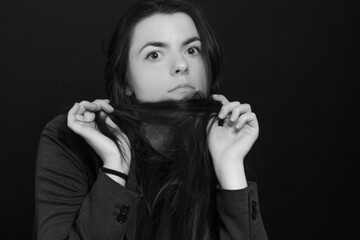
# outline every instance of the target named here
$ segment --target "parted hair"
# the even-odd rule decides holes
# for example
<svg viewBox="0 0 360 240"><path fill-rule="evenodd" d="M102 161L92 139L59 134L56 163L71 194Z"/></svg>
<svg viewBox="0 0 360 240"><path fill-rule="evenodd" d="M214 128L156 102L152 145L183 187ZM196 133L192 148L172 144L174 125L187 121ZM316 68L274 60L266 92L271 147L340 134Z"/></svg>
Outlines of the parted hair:
<svg viewBox="0 0 360 240"><path fill-rule="evenodd" d="M211 27L204 13L196 4L186 0L148 0L144 1L140 1L133 5L120 19L113 33L107 46L103 45L107 59L105 67L106 91L108 98L114 103L133 103L137 101L135 95L127 96L124 91L128 85L127 75L129 52L133 31L137 23L146 18L158 13L163 14L184 13L190 16L194 22L200 38L202 46L201 54L204 60L206 67L206 71L209 89L209 95L219 93L222 80L222 75L223 63L221 51L215 33Z"/></svg>

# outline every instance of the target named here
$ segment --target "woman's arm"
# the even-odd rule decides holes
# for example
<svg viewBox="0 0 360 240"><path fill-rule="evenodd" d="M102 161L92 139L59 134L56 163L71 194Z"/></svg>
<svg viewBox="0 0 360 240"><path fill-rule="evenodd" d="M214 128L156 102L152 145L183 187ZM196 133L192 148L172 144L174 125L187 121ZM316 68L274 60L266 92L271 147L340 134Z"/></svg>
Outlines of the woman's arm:
<svg viewBox="0 0 360 240"><path fill-rule="evenodd" d="M252 147L259 134L259 126L256 115L251 110L251 106L248 104L241 104L238 101L230 102L222 95L212 95L213 99L222 103L223 105L218 115L219 119L224 120L222 125L219 125L219 120L209 122L207 130L208 134L208 140L207 138L210 153L212 157L215 172L221 187L225 189L241 189L247 187L246 177L244 171L244 167L243 162L245 157Z"/></svg>
<svg viewBox="0 0 360 240"><path fill-rule="evenodd" d="M129 189L116 182L100 171L94 174L90 168L90 162L95 160L89 158L88 151L83 148L85 141L66 127L66 116L60 115L46 126L41 135L37 158L35 182L35 205L34 234L36 239L115 239L123 239L126 230L135 220L135 209L141 197L140 193Z"/></svg>
<svg viewBox="0 0 360 240"><path fill-rule="evenodd" d="M258 195L257 190L257 186L255 182L248 182L248 186L246 188L237 190L228 190L222 189L218 186L216 190L216 203L219 220L219 228L220 240L233 240L237 239L246 240L268 240L264 227L260 212Z"/></svg>
<svg viewBox="0 0 360 240"><path fill-rule="evenodd" d="M263 224L260 213L256 185L255 183L247 182L244 169L244 158L251 149L259 134L259 127L256 115L253 113L249 104L242 104L238 101L230 102L222 95L212 95L213 99L221 102L223 105L219 113L219 118L224 119L224 123L220 126L217 122L209 128L208 138L209 150L213 160L214 168L219 184L216 194L216 201L219 220L220 240L240 239L253 239L266 240L267 236Z"/></svg>

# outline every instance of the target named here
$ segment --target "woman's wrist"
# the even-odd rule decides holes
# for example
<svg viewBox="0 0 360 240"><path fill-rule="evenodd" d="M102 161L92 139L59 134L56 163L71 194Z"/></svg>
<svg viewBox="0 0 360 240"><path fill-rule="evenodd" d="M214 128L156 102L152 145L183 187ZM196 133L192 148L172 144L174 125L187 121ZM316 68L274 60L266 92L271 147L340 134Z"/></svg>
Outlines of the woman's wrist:
<svg viewBox="0 0 360 240"><path fill-rule="evenodd" d="M118 176L121 178L122 178L126 181L127 181L129 177L127 177L129 176L121 172L111 169L103 167L100 169L105 173L106 173Z"/></svg>
<svg viewBox="0 0 360 240"><path fill-rule="evenodd" d="M123 169L120 165L121 164L109 164L109 162L107 162L103 164L103 168L110 169L124 174L127 175L129 174L129 170L127 171ZM106 175L115 181L123 186L125 186L126 182L126 180L122 177L109 173L105 172Z"/></svg>
<svg viewBox="0 0 360 240"><path fill-rule="evenodd" d="M125 167L121 164L117 162L118 163L114 163L109 161L104 161L103 167L106 168L123 173L127 175L129 174L129 167Z"/></svg>
<svg viewBox="0 0 360 240"><path fill-rule="evenodd" d="M236 190L245 188L248 186L244 168L243 161L236 161L236 162L240 163L235 166L233 165L226 168L227 167L222 167L221 169L217 169L217 177L221 188L227 190Z"/></svg>
<svg viewBox="0 0 360 240"><path fill-rule="evenodd" d="M112 174L106 173L105 174L116 182L122 185L123 186L125 186L126 182L123 178L120 177Z"/></svg>

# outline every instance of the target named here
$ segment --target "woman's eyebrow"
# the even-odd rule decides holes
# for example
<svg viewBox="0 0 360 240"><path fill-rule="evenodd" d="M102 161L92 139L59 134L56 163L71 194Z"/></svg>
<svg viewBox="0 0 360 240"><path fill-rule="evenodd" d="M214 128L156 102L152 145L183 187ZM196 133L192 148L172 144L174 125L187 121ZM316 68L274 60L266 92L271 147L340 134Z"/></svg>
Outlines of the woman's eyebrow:
<svg viewBox="0 0 360 240"><path fill-rule="evenodd" d="M166 47L164 48L168 47L168 44L163 42L158 42L150 41L152 42L147 42L146 44L141 47L138 53L139 53L145 48L149 46L160 47ZM193 37L192 37L186 40L182 43L182 47L187 45L195 41L199 41L201 42L200 38L196 36L195 36Z"/></svg>
<svg viewBox="0 0 360 240"><path fill-rule="evenodd" d="M193 37L192 37L186 40L182 43L182 46L185 46L195 41L200 41L201 42L200 38L196 36L195 36Z"/></svg>

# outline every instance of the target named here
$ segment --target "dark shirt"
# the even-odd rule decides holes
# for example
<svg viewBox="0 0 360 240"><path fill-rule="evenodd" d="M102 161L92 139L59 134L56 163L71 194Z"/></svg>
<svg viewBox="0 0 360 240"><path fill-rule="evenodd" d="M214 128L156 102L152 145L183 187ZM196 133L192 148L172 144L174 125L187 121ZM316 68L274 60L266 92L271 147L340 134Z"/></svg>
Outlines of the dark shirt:
<svg viewBox="0 0 360 240"><path fill-rule="evenodd" d="M101 171L102 161L85 140L68 128L66 114L61 114L48 123L41 134L37 158L35 182L35 201L34 238L39 240L78 239L88 239L117 240L124 239L131 240L135 239L136 227L136 209L142 197L141 190L137 187L135 174L130 170L128 180L124 186L116 182ZM248 187L238 190L232 190L216 189L216 206L219 218L219 240L238 239L242 240L253 239L266 240L267 238L260 213L256 182L248 182Z"/></svg>

